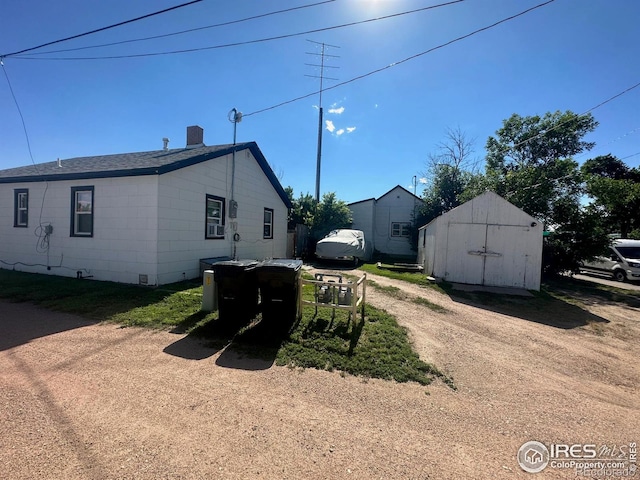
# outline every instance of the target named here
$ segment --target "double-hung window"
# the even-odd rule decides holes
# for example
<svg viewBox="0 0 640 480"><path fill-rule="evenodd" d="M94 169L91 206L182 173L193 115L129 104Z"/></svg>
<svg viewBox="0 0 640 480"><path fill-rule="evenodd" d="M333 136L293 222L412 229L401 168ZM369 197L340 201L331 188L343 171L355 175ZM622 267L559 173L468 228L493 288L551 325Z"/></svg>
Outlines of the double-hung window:
<svg viewBox="0 0 640 480"><path fill-rule="evenodd" d="M273 220L274 210L269 208L265 208L264 210L263 239L273 239Z"/></svg>
<svg viewBox="0 0 640 480"><path fill-rule="evenodd" d="M28 189L14 189L14 227L28 227Z"/></svg>
<svg viewBox="0 0 640 480"><path fill-rule="evenodd" d="M205 236L206 239L220 239L224 238L225 232L225 200L224 198L206 194L206 213Z"/></svg>
<svg viewBox="0 0 640 480"><path fill-rule="evenodd" d="M94 186L84 186L82 187L71 187L71 227L70 235L76 237L93 237L94 213Z"/></svg>
<svg viewBox="0 0 640 480"><path fill-rule="evenodd" d="M391 227L391 237L410 237L410 223L404 222L392 222Z"/></svg>

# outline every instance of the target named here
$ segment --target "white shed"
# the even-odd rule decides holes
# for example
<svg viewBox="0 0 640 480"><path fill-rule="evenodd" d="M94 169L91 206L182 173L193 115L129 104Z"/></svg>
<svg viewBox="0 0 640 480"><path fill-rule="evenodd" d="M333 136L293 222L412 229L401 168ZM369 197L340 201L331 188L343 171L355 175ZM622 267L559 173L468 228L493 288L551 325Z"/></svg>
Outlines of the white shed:
<svg viewBox="0 0 640 480"><path fill-rule="evenodd" d="M423 264L425 273L450 282L479 285L524 288L530 290L540 290L542 254L543 224L493 192L486 192L444 214L419 229L418 250L418 263Z"/></svg>

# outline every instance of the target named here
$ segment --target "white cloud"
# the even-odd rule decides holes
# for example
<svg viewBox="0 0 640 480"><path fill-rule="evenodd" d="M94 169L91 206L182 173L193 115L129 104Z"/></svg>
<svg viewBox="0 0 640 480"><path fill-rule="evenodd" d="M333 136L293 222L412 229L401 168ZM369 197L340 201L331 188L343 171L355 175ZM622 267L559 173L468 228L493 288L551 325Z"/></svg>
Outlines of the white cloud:
<svg viewBox="0 0 640 480"><path fill-rule="evenodd" d="M421 177L419 180L419 183L422 184L427 184L428 181L427 180L425 177Z"/></svg>
<svg viewBox="0 0 640 480"><path fill-rule="evenodd" d="M338 136L342 135L345 131L344 129L340 129L336 131L336 135Z"/></svg>
<svg viewBox="0 0 640 480"><path fill-rule="evenodd" d="M356 130L356 127L347 127L346 129L347 133L351 133Z"/></svg>
<svg viewBox="0 0 640 480"><path fill-rule="evenodd" d="M335 127L332 121L330 120L325 120L326 128L329 132L334 132L335 128Z"/></svg>
<svg viewBox="0 0 640 480"><path fill-rule="evenodd" d="M333 114L338 114L338 115L343 113L345 109L344 107L341 107L337 108L330 108L328 111L328 113ZM332 107L334 107L333 105Z"/></svg>

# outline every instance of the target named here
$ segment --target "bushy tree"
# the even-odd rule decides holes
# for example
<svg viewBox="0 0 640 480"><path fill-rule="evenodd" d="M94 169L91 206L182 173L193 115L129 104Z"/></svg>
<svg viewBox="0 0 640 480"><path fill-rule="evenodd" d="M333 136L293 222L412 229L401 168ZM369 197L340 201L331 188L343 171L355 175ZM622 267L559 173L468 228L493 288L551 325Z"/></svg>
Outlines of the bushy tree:
<svg viewBox="0 0 640 480"><path fill-rule="evenodd" d="M584 192L582 177L578 164L572 157L592 148L595 144L584 141L585 136L596 128L598 124L590 114L578 115L569 111L563 112L557 111L543 116L522 117L516 114L503 121L503 127L487 140L486 149L487 153L485 175L472 178L469 182L467 190L460 198L469 198L486 190L492 190L531 215L541 220L553 233L545 240L543 256L543 272L549 274L577 270L580 261L597 255L609 242L597 211L584 208L579 201Z"/></svg>
<svg viewBox="0 0 640 480"><path fill-rule="evenodd" d="M311 235L315 240L320 239L334 229L349 228L352 223L352 215L351 211L345 202L337 198L334 192L324 194L320 202L317 206L311 225Z"/></svg>
<svg viewBox="0 0 640 480"><path fill-rule="evenodd" d="M543 117L535 116L524 117L515 114L503 122L502 128L489 138L486 145L487 154L486 163L486 186L531 215L541 219L547 225L558 225L562 223L561 211L565 207L557 208L558 205L578 205L581 193L582 181L577 163L571 157L592 148L595 144L582 140L584 136L595 129L598 124L590 114L578 115L569 111L563 112L546 113Z"/></svg>
<svg viewBox="0 0 640 480"><path fill-rule="evenodd" d="M620 233L623 238L630 238L633 232L640 229L640 171L634 168L630 168L620 160L609 154L586 161L581 168L586 184L586 192L593 200L592 207L598 211L605 227L611 233Z"/></svg>
<svg viewBox="0 0 640 480"><path fill-rule="evenodd" d="M459 127L455 129L448 128L446 132L445 140L437 144L435 151L428 155L426 165L426 171L421 174L425 180L425 188L422 196L424 203L417 214L416 225L419 226L429 222L440 215L463 203L461 196L466 189L473 176L472 172L476 163L473 157L474 150L473 146L474 140L468 138Z"/></svg>
<svg viewBox="0 0 640 480"><path fill-rule="evenodd" d="M285 190L293 206L289 213L288 219L290 228L294 228L296 224L301 224L311 226L313 222L313 218L316 210L316 203L314 198L310 193L304 194L300 193L300 196L296 199L294 199L293 187L287 187Z"/></svg>

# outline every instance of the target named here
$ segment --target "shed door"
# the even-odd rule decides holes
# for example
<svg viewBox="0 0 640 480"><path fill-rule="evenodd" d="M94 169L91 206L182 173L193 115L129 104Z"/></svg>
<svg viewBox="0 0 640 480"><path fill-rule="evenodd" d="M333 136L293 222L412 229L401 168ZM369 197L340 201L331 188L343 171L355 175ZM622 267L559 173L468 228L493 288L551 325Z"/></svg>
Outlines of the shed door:
<svg viewBox="0 0 640 480"><path fill-rule="evenodd" d="M515 226L487 225L487 252L495 252L496 255L488 255L485 260L484 285L514 287L525 288L527 258L526 251L526 243L523 244L523 239L527 238L528 229L525 227Z"/></svg>
<svg viewBox="0 0 640 480"><path fill-rule="evenodd" d="M527 257L525 252L526 246L523 242L524 234L529 231L526 227L497 225L473 224L455 224L451 223L448 230L445 279L449 281L469 284L493 286L503 286L525 288Z"/></svg>
<svg viewBox="0 0 640 480"><path fill-rule="evenodd" d="M475 254L471 254L468 252L483 252L485 249L485 243L487 231L487 226L483 224L472 224L450 223L448 229L448 235L446 249L446 258L445 279L452 282L483 285L484 272L484 256Z"/></svg>

